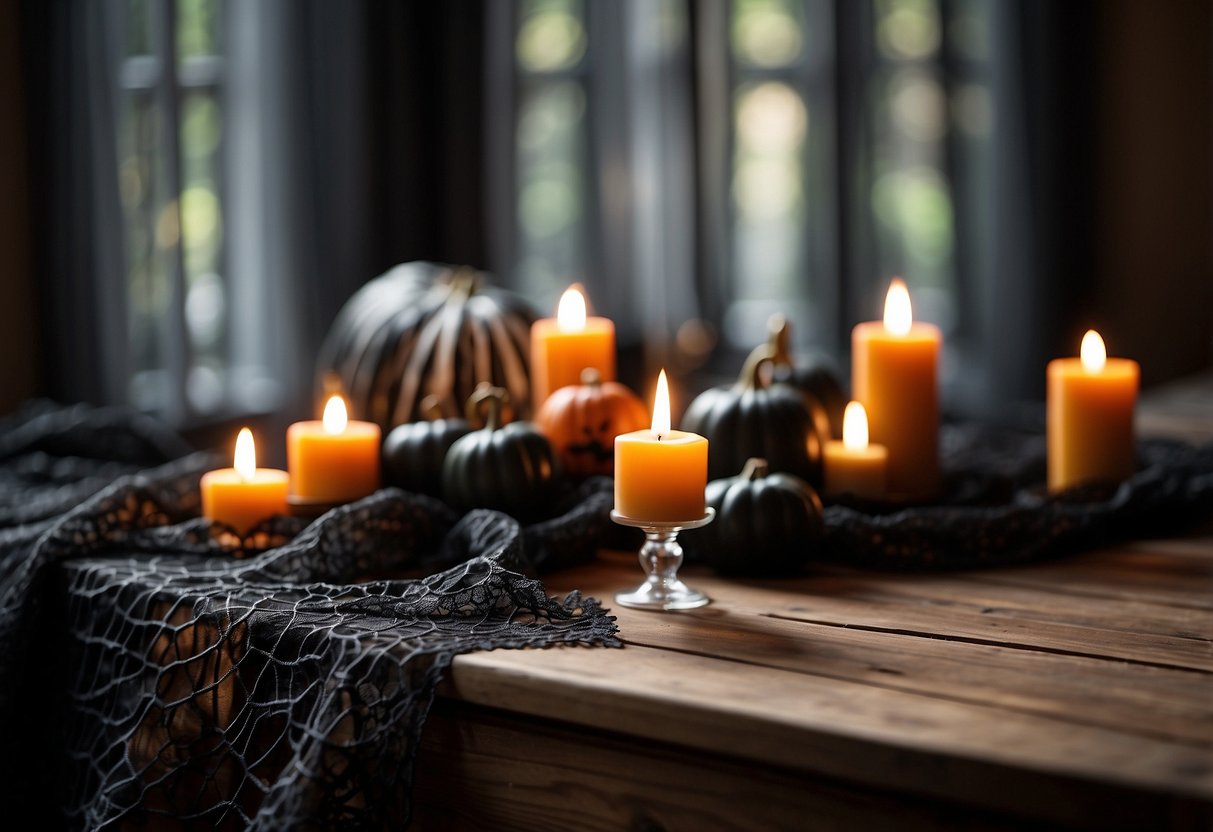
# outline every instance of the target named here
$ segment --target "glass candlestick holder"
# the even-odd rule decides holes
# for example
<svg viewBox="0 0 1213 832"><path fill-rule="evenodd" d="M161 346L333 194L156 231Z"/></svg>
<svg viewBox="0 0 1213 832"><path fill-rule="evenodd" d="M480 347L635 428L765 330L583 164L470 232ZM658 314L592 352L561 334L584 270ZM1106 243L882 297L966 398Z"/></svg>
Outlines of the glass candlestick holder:
<svg viewBox="0 0 1213 832"><path fill-rule="evenodd" d="M694 529L710 523L715 518L715 509L708 507L704 516L696 519L673 522L655 522L636 519L611 511L611 519L618 524L642 529L647 539L639 552L640 563L648 578L634 591L615 594L615 602L621 605L632 608L655 610L682 610L698 608L710 604L710 598L703 592L693 589L676 577L683 560L683 551L677 540L678 532L685 529Z"/></svg>

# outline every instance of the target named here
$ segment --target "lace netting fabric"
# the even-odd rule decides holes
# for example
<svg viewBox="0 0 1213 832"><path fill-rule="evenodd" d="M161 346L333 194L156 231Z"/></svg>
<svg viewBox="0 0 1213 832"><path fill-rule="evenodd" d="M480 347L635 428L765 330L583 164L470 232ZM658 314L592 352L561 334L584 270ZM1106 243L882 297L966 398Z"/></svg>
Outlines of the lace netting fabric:
<svg viewBox="0 0 1213 832"><path fill-rule="evenodd" d="M460 518L439 502L390 488L310 522L276 517L242 539L199 518L198 478L217 461L205 454L185 455L180 440L151 421L119 411L37 405L0 424L0 775L9 818L43 827L257 828L262 829L401 826L410 818L410 785L418 739L438 682L456 654L481 649L578 644L617 645L615 621L591 598L549 599L540 583L517 570L585 559L598 545L611 503L609 482L593 481L567 496L564 515L525 530L500 512L474 511ZM424 578L400 579L407 570L436 569Z"/></svg>
<svg viewBox="0 0 1213 832"><path fill-rule="evenodd" d="M947 425L941 432L941 459L945 473L943 492L933 504L901 508L861 503L835 504L824 509L825 533L813 556L836 563L893 570L965 569L1023 563L1066 554L1112 542L1150 535L1170 535L1213 515L1213 443L1197 447L1176 440L1156 439L1138 441L1138 470L1128 479L1116 485L1092 484L1051 496L1044 489L1046 458L1044 436L969 424Z"/></svg>

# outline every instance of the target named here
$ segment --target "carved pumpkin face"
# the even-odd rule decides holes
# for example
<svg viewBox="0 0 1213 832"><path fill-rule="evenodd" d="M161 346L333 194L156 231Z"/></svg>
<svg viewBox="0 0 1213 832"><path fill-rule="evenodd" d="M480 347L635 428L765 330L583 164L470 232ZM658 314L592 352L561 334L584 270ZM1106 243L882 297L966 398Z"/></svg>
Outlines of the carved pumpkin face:
<svg viewBox="0 0 1213 832"><path fill-rule="evenodd" d="M602 382L596 370L588 369L582 375L583 384L564 387L554 392L542 405L536 418L537 425L549 438L561 459L565 472L574 477L614 474L614 438L620 434L642 429L649 425L649 416L642 402L624 385L613 382Z"/></svg>

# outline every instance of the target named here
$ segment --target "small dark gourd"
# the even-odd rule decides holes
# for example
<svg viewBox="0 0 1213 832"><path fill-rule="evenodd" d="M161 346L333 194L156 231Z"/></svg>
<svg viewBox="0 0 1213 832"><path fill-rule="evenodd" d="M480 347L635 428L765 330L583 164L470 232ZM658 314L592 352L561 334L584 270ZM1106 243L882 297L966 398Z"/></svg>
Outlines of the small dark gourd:
<svg viewBox="0 0 1213 832"><path fill-rule="evenodd" d="M819 431L823 437L841 439L844 412L849 399L835 370L829 361L822 357L810 358L808 362L798 365L794 362L790 345L791 339L790 324L782 314L775 314L768 320L769 336L768 343L774 350L772 365L772 382L790 384L811 397L816 407L810 406L815 417L819 422Z"/></svg>
<svg viewBox="0 0 1213 832"><path fill-rule="evenodd" d="M536 424L552 443L560 458L564 473L574 477L586 477L598 474L610 476L614 470L614 438L621 434L649 427L650 417L642 401L625 386L616 382L603 382L597 369L588 368L582 372L581 384L563 387L551 394L541 407L536 417Z"/></svg>
<svg viewBox="0 0 1213 832"><path fill-rule="evenodd" d="M763 378L763 369L773 361L774 351L767 345L761 345L750 354L736 384L709 389L698 396L686 410L680 425L683 429L704 435L709 441L708 480L725 478L740 470L750 457L761 457L768 460L771 470L793 473L812 484L820 483L823 445L826 437L819 432L820 419L813 418L810 400L790 385L770 383Z"/></svg>
<svg viewBox="0 0 1213 832"><path fill-rule="evenodd" d="M488 508L502 511L522 520L539 517L555 493L557 470L556 456L548 439L530 423L518 422L502 425L500 415L509 395L503 388L483 387L468 399L467 418L469 422L475 421L480 407L488 408L484 428L469 433L455 442L447 452L442 474L443 493L447 502L459 508Z"/></svg>
<svg viewBox="0 0 1213 832"><path fill-rule="evenodd" d="M428 397L422 406L431 420L406 423L393 428L385 439L382 450L383 473L385 484L398 487L405 490L440 497L443 465L448 450L454 442L471 432L472 425L464 418L442 419L436 398Z"/></svg>
<svg viewBox="0 0 1213 832"><path fill-rule="evenodd" d="M704 560L724 575L777 576L795 573L808 561L823 532L822 503L815 490L800 478L788 474L770 473L765 460L754 458L747 461L740 475L710 482L706 489L706 503L716 510L715 521L695 533L695 545Z"/></svg>
<svg viewBox="0 0 1213 832"><path fill-rule="evenodd" d="M530 399L529 360L529 329L537 315L521 297L489 285L485 275L472 269L414 261L395 267L358 290L340 311L321 349L317 379L335 372L346 392L353 417L377 422L386 433L395 425L426 419L421 403L427 396L435 396L445 417L459 417L463 404L481 382L507 388L520 418L527 418Z"/></svg>

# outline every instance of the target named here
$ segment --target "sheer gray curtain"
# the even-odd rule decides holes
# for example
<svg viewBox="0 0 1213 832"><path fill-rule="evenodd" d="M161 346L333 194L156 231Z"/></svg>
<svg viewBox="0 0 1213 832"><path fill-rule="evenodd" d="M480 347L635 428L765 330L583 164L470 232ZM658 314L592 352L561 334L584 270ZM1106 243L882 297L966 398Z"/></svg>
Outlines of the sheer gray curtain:
<svg viewBox="0 0 1213 832"><path fill-rule="evenodd" d="M438 4L267 0L221 4L224 70L222 170L231 400L223 415L272 410L294 416L311 411L312 371L318 346L339 307L358 286L398 261L428 259L485 265L483 178L483 4L470 0ZM65 401L127 402L131 372L127 346L128 289L116 146L117 76L127 4L123 1L26 0L21 7L23 63L27 80L36 255L49 393ZM175 298L166 330L180 330L181 298ZM169 361L169 373L185 372Z"/></svg>
<svg viewBox="0 0 1213 832"><path fill-rule="evenodd" d="M296 413L312 408L312 365L319 345L341 304L364 282L397 262L423 258L484 266L482 124L482 5L468 1L434 4L271 0L228 4L232 71L230 114L231 273L236 292L261 292L263 304L235 302L234 356L256 379L259 355ZM266 321L239 320L243 310L263 308L272 314Z"/></svg>
<svg viewBox="0 0 1213 832"><path fill-rule="evenodd" d="M78 4L67 0L46 0L22 5L23 66L29 119L31 213L40 308L45 385L48 394L65 400L122 401L127 381L125 290L113 103L116 81L110 56L115 33L103 3Z"/></svg>

